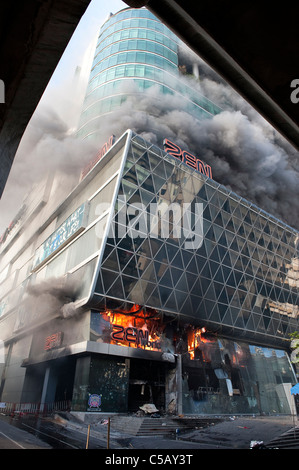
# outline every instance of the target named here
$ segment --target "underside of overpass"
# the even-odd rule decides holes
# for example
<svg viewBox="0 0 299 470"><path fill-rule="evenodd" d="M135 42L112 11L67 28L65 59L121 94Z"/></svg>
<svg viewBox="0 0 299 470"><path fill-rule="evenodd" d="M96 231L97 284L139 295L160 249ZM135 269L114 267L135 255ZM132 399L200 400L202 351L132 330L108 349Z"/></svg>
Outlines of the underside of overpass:
<svg viewBox="0 0 299 470"><path fill-rule="evenodd" d="M294 1L272 2L253 0L249 2L214 0L139 0L124 0L127 5L136 8L145 6L163 22L242 96L296 148L299 149L299 104L291 102L291 93L295 91L291 86L293 80L298 79L297 86L299 91L299 75L298 62L299 32L298 24L299 10L299 3Z"/></svg>
<svg viewBox="0 0 299 470"><path fill-rule="evenodd" d="M4 82L5 90L5 103L0 103L0 197L1 197L19 144L26 127L60 59L76 27L89 4L91 0L16 0L12 1L4 0L0 3L0 79Z"/></svg>

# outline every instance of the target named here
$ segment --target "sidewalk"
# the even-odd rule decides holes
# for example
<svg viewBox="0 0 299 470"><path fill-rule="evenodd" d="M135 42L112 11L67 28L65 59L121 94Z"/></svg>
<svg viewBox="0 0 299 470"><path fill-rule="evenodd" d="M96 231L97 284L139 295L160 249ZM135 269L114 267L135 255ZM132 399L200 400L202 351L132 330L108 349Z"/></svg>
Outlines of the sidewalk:
<svg viewBox="0 0 299 470"><path fill-rule="evenodd" d="M110 440L109 445L109 449L250 449L250 445L251 441L263 441L266 445L276 438L295 427L293 416L259 416L257 417L224 417L222 422L217 422L201 429L196 429L185 431L179 431L171 435L159 436L154 434L145 436L138 436L130 434L129 430L126 432L115 431L111 425L109 437ZM99 422L90 425L90 435L96 437L106 448L107 440L107 424L101 424L101 419ZM70 419L71 420L63 420L64 429L77 429L87 434L88 424Z"/></svg>

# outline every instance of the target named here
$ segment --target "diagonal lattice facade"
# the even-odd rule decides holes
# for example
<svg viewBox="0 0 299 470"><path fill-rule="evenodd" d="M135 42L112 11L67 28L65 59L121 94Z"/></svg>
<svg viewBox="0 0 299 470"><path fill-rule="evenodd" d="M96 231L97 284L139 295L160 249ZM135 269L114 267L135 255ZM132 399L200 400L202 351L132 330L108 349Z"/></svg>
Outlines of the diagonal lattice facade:
<svg viewBox="0 0 299 470"><path fill-rule="evenodd" d="M104 302L120 304L124 301L175 314L195 324L208 326L212 331L257 341L267 345L285 345L290 333L298 328L298 273L297 232L293 229L209 178L187 166L134 133L126 154L110 228L103 250L99 274L95 289L94 305ZM160 229L153 234L148 231L151 207L156 204L159 208L163 204L185 207L190 213L190 231L182 230L178 238L177 227L184 218L174 220L168 215L169 234L165 237ZM186 242L198 227L201 215L202 244L186 250ZM195 209L196 205L202 204L203 211L200 215ZM138 234L131 232L138 227Z"/></svg>

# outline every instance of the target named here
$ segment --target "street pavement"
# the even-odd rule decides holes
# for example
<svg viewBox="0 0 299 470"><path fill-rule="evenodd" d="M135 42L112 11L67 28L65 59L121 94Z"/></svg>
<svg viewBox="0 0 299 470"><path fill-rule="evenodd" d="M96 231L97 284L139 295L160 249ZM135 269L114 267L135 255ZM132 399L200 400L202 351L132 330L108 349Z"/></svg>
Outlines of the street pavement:
<svg viewBox="0 0 299 470"><path fill-rule="evenodd" d="M13 426L8 422L0 420L0 449L14 450L29 449L51 449L51 446L33 434L29 433L26 431L17 427Z"/></svg>
<svg viewBox="0 0 299 470"><path fill-rule="evenodd" d="M40 418L9 419L5 418L0 419L0 449L86 449L86 443L88 449L117 450L167 450L180 451L189 450L194 452L198 450L225 450L250 449L251 441L262 441L266 444L290 430L296 425L294 418L290 416L249 416L224 417L223 420L202 428L196 428L186 431L180 430L171 436L158 436L154 434L145 436L136 436L129 433L117 431L111 427L108 441L107 424L102 423L103 419L99 419L98 423L91 424L89 429L87 424L75 419L70 414L66 416L56 415L52 417Z"/></svg>

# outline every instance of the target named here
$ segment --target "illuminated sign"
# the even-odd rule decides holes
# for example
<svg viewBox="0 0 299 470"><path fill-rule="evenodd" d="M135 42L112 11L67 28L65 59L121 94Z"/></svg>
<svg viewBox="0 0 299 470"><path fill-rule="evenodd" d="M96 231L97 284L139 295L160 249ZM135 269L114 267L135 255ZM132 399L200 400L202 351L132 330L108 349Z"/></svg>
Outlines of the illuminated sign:
<svg viewBox="0 0 299 470"><path fill-rule="evenodd" d="M172 142L168 139L164 139L163 143L165 151L172 156L178 159L190 167L210 178L212 178L212 170L210 166L204 163L194 155L187 151L183 150L177 145Z"/></svg>
<svg viewBox="0 0 299 470"><path fill-rule="evenodd" d="M33 261L33 265L32 270L34 271L38 267L44 263L60 250L64 246L72 239L82 231L84 230L86 224L87 214L87 204L84 203L66 219L64 223L59 226L36 251L35 256Z"/></svg>
<svg viewBox="0 0 299 470"><path fill-rule="evenodd" d="M56 333L51 335L45 338L44 350L50 350L61 346L63 338L63 334L62 332L58 332Z"/></svg>
<svg viewBox="0 0 299 470"><path fill-rule="evenodd" d="M136 347L141 347L161 350L161 344L158 338L155 340L151 338L147 329L138 328L129 326L130 327L125 327L121 325L117 325L113 324L113 331L111 334L111 338L115 341L123 341L130 344L132 343Z"/></svg>
<svg viewBox="0 0 299 470"><path fill-rule="evenodd" d="M81 180L83 179L96 164L107 152L112 146L114 144L115 140L115 136L111 135L108 141L102 146L97 155L93 160L88 163L81 173Z"/></svg>

